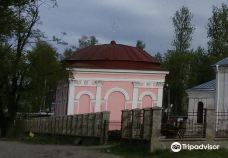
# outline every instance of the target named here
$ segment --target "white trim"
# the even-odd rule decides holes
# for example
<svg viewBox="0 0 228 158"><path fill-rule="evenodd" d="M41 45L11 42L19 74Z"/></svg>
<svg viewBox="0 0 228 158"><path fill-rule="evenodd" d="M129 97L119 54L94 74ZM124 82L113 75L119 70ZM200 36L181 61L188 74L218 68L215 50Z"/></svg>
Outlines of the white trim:
<svg viewBox="0 0 228 158"><path fill-rule="evenodd" d="M80 91L76 96L76 100L79 100L80 96L85 94L90 96L90 100L94 100L95 98L93 94L91 93L93 92L87 91Z"/></svg>
<svg viewBox="0 0 228 158"><path fill-rule="evenodd" d="M99 73L99 72L103 73L101 72L106 73L116 73L114 74L119 73L132 73L147 74L169 74L169 72L167 71L154 71L138 70L134 70L118 69L94 69L78 68L67 68L68 71L73 71L71 70L82 72L94 72Z"/></svg>
<svg viewBox="0 0 228 158"><path fill-rule="evenodd" d="M67 113L67 115L69 115L73 114L74 108L74 93L75 89L74 82L70 80L69 82L68 97Z"/></svg>
<svg viewBox="0 0 228 158"><path fill-rule="evenodd" d="M137 104L138 98L138 87L134 86L133 91L133 98L132 107L133 109L137 108L137 106L138 102Z"/></svg>
<svg viewBox="0 0 228 158"><path fill-rule="evenodd" d="M97 85L96 90L96 97L95 108L95 112L97 112L101 111L101 93L102 89L100 85Z"/></svg>
<svg viewBox="0 0 228 158"><path fill-rule="evenodd" d="M122 81L137 82L145 82L143 83L148 82L164 82L165 80L166 79L155 80L151 80L147 79L149 80L138 78L134 79L130 78L78 78L78 77L75 79L71 79L74 81L81 80L83 81L87 80L96 81L98 80L103 81ZM96 86L95 83L94 86ZM85 86L84 84L83 86Z"/></svg>
<svg viewBox="0 0 228 158"><path fill-rule="evenodd" d="M153 101L156 100L157 100L157 96L153 93L149 91L146 91L142 93L139 98L139 101L142 101L143 97L148 95L149 96L151 97Z"/></svg>
<svg viewBox="0 0 228 158"><path fill-rule="evenodd" d="M158 107L162 107L163 91L163 88L158 88L158 91L157 96L158 94L157 101L157 105Z"/></svg>
<svg viewBox="0 0 228 158"><path fill-rule="evenodd" d="M137 86L141 88L156 88L163 87L165 80L166 79L154 80L148 80L137 78L139 79L123 78L76 78L78 79L73 79L73 82L74 80L76 86L95 86L93 87L97 86L96 84L92 84L86 85L82 84L78 84L75 82L81 82L88 81L88 79L90 83L94 82L98 80L102 82L118 81L122 82L120 81L129 82L134 82L136 83L137 81L138 85ZM151 85L148 85L149 84Z"/></svg>
<svg viewBox="0 0 228 158"><path fill-rule="evenodd" d="M216 89L217 93L217 94L216 98L217 96L216 101L216 112L219 112L218 107L219 109L220 97L219 99L220 92L220 88L219 90L220 86L219 84L220 84L219 67L219 65L216 65L217 74L216 78L217 76L216 80L217 78L217 84L216 82L217 86L217 91ZM219 119L217 114L216 121L216 132L218 129L218 119Z"/></svg>
<svg viewBox="0 0 228 158"><path fill-rule="evenodd" d="M113 88L109 90L108 89L108 93L107 91L106 94L104 98L106 100L107 100L110 94L114 92L119 92L123 93L123 94L125 97L125 101L129 101L130 99L129 95L126 90L123 89L118 87L114 87L116 88Z"/></svg>

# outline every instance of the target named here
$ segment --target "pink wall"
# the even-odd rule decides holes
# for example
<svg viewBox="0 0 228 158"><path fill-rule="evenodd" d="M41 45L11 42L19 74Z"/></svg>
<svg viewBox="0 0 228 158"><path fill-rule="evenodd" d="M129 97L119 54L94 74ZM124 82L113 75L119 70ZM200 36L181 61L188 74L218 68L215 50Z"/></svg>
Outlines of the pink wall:
<svg viewBox="0 0 228 158"><path fill-rule="evenodd" d="M153 106L153 102L151 96L146 95L146 96L143 97L142 104L142 108L147 108Z"/></svg>
<svg viewBox="0 0 228 158"><path fill-rule="evenodd" d="M111 94L108 99L107 110L110 111L111 111L110 118L110 120L115 121L119 121L121 118L121 110L124 110L125 108L125 99L124 95L120 92L115 92L111 93Z"/></svg>
<svg viewBox="0 0 228 158"><path fill-rule="evenodd" d="M72 114L96 112L97 108L96 105L96 101L99 106L99 111L105 111L107 110L111 112L110 121L121 121L121 110L128 109L133 109L133 103L136 99L136 108L144 108L148 107L157 106L158 92L158 87L150 84L149 82L164 82L165 74L142 74L124 73L120 74L116 73L117 74L111 73L80 73L75 74L75 80L80 81L88 80L86 84L79 82L74 83L73 93L73 97L70 103L73 102L73 108ZM133 98L134 86L135 82L140 82L144 84L137 86L138 95L137 98ZM62 107L56 106L56 113L59 114L66 110L64 106ZM101 87L100 102L97 102L96 98L97 92L100 89L97 87ZM97 81L101 82L99 86L97 85ZM151 95L147 95L148 92ZM141 97L142 100L138 99ZM149 83L149 85L146 84ZM162 89L162 87L159 88Z"/></svg>
<svg viewBox="0 0 228 158"><path fill-rule="evenodd" d="M78 109L79 113L78 111L79 114L88 113L90 112L90 96L85 94L83 95L81 95L79 102L79 111Z"/></svg>
<svg viewBox="0 0 228 158"><path fill-rule="evenodd" d="M121 110L126 109L132 109L133 93L133 89L134 87L132 82L122 81L103 81L102 83L101 96L101 103L100 110L103 111L107 111L105 110L111 111L111 119L114 120L119 120L121 115ZM146 92L150 92L154 94L155 98L151 98L153 97L147 95L143 97L144 98L140 101L142 102L138 101L137 108L141 108L152 107L154 104L154 100L158 99L157 98L158 90L157 88L145 88L139 87L138 90L138 96L137 101L141 95L142 94ZM85 113L94 112L95 108L95 100L93 104L92 102L91 104L91 97L87 96L87 98L80 99L85 95L81 95L79 100L77 101L79 102L74 103L74 112L75 114L80 113ZM96 86L76 86L75 88L74 95L74 99L76 99L77 94L87 91L91 92L91 93L95 98L96 96ZM111 91L112 93L108 95L109 91L113 89L117 89L116 88L124 90L126 92L125 96L122 92L118 91ZM84 109L83 110L83 111L77 109L84 105L88 105L90 102L90 111L88 107ZM129 98L126 97L128 96Z"/></svg>

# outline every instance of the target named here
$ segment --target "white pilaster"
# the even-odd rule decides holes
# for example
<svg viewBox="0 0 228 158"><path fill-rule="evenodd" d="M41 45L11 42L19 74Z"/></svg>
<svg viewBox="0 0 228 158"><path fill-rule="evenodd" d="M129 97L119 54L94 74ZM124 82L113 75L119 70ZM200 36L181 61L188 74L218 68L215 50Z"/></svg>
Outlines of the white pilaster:
<svg viewBox="0 0 228 158"><path fill-rule="evenodd" d="M158 92L157 101L157 105L158 107L162 107L162 103L163 93L163 88L158 88Z"/></svg>
<svg viewBox="0 0 228 158"><path fill-rule="evenodd" d="M96 99L95 108L95 112L100 112L101 110L101 97L102 83L101 81L96 81L96 86L97 84L96 91Z"/></svg>
<svg viewBox="0 0 228 158"><path fill-rule="evenodd" d="M138 87L139 83L137 82L133 82L133 87L134 85L133 90L133 96L132 109L133 109L137 108L138 98Z"/></svg>
<svg viewBox="0 0 228 158"><path fill-rule="evenodd" d="M73 114L74 108L74 90L75 86L74 85L74 81L73 80L69 80L69 84L68 97L67 115L69 115Z"/></svg>

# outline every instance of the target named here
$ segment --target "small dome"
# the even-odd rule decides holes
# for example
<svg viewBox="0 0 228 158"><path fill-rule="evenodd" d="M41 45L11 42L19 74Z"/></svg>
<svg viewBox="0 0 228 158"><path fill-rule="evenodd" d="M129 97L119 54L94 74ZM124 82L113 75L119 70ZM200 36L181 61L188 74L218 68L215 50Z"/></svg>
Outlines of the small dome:
<svg viewBox="0 0 228 158"><path fill-rule="evenodd" d="M73 53L73 55L67 59L66 58L67 63L69 63L71 67L80 68L84 68L105 69L121 69L142 70L157 70L161 69L160 67L160 63L153 57L148 53L145 51L138 48L126 45L120 44L116 44L116 42L111 40L110 44L94 45L80 50Z"/></svg>

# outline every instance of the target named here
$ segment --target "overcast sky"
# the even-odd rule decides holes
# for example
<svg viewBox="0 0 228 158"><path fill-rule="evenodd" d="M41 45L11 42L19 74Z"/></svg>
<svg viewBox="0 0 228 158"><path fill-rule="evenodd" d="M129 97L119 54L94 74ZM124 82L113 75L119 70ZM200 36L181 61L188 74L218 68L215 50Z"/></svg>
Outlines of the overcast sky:
<svg viewBox="0 0 228 158"><path fill-rule="evenodd" d="M47 6L43 6L40 13L42 24L38 27L47 34L50 38L54 35L57 36L61 36L61 32L65 32L68 34L63 37L63 39L70 44L67 46L56 46L60 52L71 45L77 44L78 39L83 35L91 36L92 35L96 36L100 44L108 43L112 40L114 40L118 43L134 46L137 40L143 40L146 44L146 51L152 54L159 52L163 53L168 49L172 48L171 43L174 37L172 21L171 18L174 14L176 10L180 9L183 5L188 7L194 16L192 22L195 28L191 47L195 48L199 46L207 47L207 27L208 19L212 13L212 5L221 6L222 3L228 3L227 0L57 0L58 5L55 9Z"/></svg>

